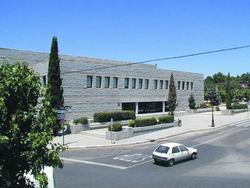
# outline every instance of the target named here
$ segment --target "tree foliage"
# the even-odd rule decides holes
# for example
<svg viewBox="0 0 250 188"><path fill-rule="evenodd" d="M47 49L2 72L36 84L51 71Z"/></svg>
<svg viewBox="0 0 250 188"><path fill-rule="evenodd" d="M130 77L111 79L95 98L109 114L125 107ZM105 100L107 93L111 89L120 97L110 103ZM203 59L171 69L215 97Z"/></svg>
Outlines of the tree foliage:
<svg viewBox="0 0 250 188"><path fill-rule="evenodd" d="M193 94L191 94L188 100L189 104L189 108L191 109L195 109L196 108L196 104Z"/></svg>
<svg viewBox="0 0 250 188"><path fill-rule="evenodd" d="M246 100L250 100L250 73L244 73L244 74L237 76L230 76L230 83L232 90L232 94L233 100L238 101ZM217 73L212 76L207 76L204 82L205 85L204 89L205 95L205 99L208 100L208 93L217 86L218 88L218 93L221 98L221 99L224 103L226 100L226 90L227 76L219 72L220 73Z"/></svg>
<svg viewBox="0 0 250 188"><path fill-rule="evenodd" d="M168 103L168 109L170 110L170 114L173 116L174 116L174 112L177 106L177 100L176 89L175 85L174 78L173 74L171 72L169 87L168 100L167 105Z"/></svg>
<svg viewBox="0 0 250 188"><path fill-rule="evenodd" d="M41 171L45 166L60 167L60 169L63 165L59 157L59 154L64 148L60 145L50 143L53 138L52 135L53 130L51 126L57 120L56 111L52 108L47 96L42 96L40 86L39 77L23 63L18 63L11 65L5 63L0 66L0 184L2 188L9 187L21 188L26 187L34 187L33 183L29 181L25 175L30 172L40 183L41 187L45 187L47 183L47 176Z"/></svg>
<svg viewBox="0 0 250 188"><path fill-rule="evenodd" d="M52 38L51 49L49 58L48 73L48 88L47 93L50 97L50 102L52 107L56 109L60 109L64 104L63 95L62 80L60 74L60 61L58 53L58 45L57 38L55 37ZM54 133L55 135L61 128L61 126L59 120L53 125Z"/></svg>

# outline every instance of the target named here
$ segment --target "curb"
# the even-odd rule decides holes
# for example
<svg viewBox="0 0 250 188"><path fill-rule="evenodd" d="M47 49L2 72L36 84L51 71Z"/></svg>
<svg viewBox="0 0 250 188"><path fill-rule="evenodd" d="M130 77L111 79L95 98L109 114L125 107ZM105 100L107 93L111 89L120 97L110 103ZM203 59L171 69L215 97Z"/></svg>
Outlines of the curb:
<svg viewBox="0 0 250 188"><path fill-rule="evenodd" d="M137 145L144 144L152 142L156 142L166 140L166 139L182 135L196 132L200 132L204 131L213 130L221 129L230 125L233 124L241 122L246 120L248 119L244 119L239 121L238 121L215 127L204 128L204 129L191 130L176 134L170 135L163 137L152 140L141 141L129 143L125 143L109 145L103 145L85 146L76 146L70 147L66 150L72 150L89 149L93 149L102 147L103 148L117 147L124 146Z"/></svg>

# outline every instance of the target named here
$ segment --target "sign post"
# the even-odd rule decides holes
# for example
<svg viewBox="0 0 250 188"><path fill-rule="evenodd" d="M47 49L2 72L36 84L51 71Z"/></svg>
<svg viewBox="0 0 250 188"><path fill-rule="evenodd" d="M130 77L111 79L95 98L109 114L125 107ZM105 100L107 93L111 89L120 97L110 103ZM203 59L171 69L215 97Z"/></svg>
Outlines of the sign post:
<svg viewBox="0 0 250 188"><path fill-rule="evenodd" d="M113 118L111 118L110 130L110 134L111 144L113 143L112 138L113 124Z"/></svg>
<svg viewBox="0 0 250 188"><path fill-rule="evenodd" d="M57 113L58 120L59 120L61 125L65 125L64 124L65 118L65 109L59 109ZM63 126L62 128L62 132L63 144L64 146L64 135L65 129L64 131L65 127Z"/></svg>

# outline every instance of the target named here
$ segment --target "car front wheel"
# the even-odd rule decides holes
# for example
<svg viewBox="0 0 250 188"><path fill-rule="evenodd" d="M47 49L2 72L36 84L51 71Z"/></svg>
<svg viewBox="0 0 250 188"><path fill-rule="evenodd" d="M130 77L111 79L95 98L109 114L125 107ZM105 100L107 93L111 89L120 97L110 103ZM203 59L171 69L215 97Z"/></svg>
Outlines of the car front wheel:
<svg viewBox="0 0 250 188"><path fill-rule="evenodd" d="M169 160L168 164L169 166L173 166L175 162L174 159L170 159L172 160Z"/></svg>
<svg viewBox="0 0 250 188"><path fill-rule="evenodd" d="M196 153L192 153L191 158L193 160L197 158L197 154Z"/></svg>

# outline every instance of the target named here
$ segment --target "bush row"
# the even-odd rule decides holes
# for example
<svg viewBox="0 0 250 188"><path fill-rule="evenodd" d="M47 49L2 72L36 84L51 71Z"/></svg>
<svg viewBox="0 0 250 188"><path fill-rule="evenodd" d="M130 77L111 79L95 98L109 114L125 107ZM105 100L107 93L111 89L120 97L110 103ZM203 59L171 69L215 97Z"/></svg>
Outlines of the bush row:
<svg viewBox="0 0 250 188"><path fill-rule="evenodd" d="M232 103L231 109L247 109L247 105L245 104L234 103L233 105Z"/></svg>
<svg viewBox="0 0 250 188"><path fill-rule="evenodd" d="M135 119L136 115L135 117L135 112L131 111L121 111L117 112L99 112L94 114L94 122L109 122L113 117L113 121L118 121L122 120Z"/></svg>
<svg viewBox="0 0 250 188"><path fill-rule="evenodd" d="M85 117L81 117L76 119L72 122L75 124L88 124L88 119Z"/></svg>
<svg viewBox="0 0 250 188"><path fill-rule="evenodd" d="M158 123L159 124L166 123L170 123L174 122L174 118L175 117L167 115L169 116L163 116L158 118L158 122L157 119L155 117L149 118L145 118L133 120L131 120L128 122L128 126L131 127L141 127L154 125Z"/></svg>
<svg viewBox="0 0 250 188"><path fill-rule="evenodd" d="M115 122L114 124L113 122L112 131L117 132L122 130L122 125L119 123ZM111 131L111 123L108 127L108 131Z"/></svg>

